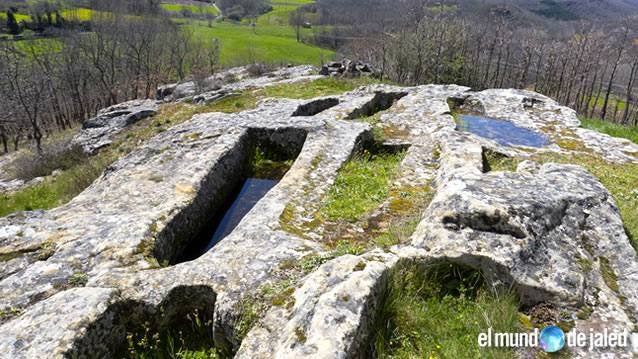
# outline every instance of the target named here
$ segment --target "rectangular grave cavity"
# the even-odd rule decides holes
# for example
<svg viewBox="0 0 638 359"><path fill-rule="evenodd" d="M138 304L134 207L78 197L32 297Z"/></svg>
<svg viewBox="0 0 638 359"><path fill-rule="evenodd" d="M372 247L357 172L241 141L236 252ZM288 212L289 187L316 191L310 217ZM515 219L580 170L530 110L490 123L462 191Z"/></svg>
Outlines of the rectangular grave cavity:
<svg viewBox="0 0 638 359"><path fill-rule="evenodd" d="M377 113L388 109L394 105L397 101L404 97L409 93L406 92L377 92L373 98L362 106L356 109L348 115L347 119L352 120L372 116Z"/></svg>
<svg viewBox="0 0 638 359"><path fill-rule="evenodd" d="M324 98L312 101L300 105L292 115L293 117L302 116L313 116L335 106L339 104L339 100L336 98Z"/></svg>
<svg viewBox="0 0 638 359"><path fill-rule="evenodd" d="M307 135L306 130L293 128L273 129L249 129L233 148L223 155L209 172L192 203L173 218L156 238L153 254L159 263L172 265L197 258L207 251L232 232L239 222L268 191L274 187L289 169L301 151Z"/></svg>
<svg viewBox="0 0 638 359"><path fill-rule="evenodd" d="M451 113L455 118L457 125L456 130L463 131L494 141L503 146L520 146L540 148L552 144L548 137L531 129L518 126L510 121L492 118L485 116L485 108L479 99L469 97L449 97L447 101ZM539 101L525 98L523 104L527 107L530 102L530 107Z"/></svg>
<svg viewBox="0 0 638 359"><path fill-rule="evenodd" d="M457 129L472 133L481 137L492 140L503 146L520 146L540 148L548 145L551 143L545 135L529 129L518 126L509 121L473 115L461 115L457 117L459 122Z"/></svg>

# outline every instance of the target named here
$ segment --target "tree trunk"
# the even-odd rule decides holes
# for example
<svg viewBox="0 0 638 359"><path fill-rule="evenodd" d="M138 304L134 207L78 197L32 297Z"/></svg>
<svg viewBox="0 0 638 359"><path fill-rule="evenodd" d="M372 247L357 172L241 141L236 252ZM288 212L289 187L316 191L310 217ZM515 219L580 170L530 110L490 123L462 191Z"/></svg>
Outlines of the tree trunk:
<svg viewBox="0 0 638 359"><path fill-rule="evenodd" d="M625 42L628 36L629 28L625 27L624 35L622 39L619 44L618 54L617 55L612 70L607 87L605 98L601 115L601 119L604 120L606 119L608 103L610 98L613 85L613 81L615 77L616 72L621 60L624 50L625 46Z"/></svg>
<svg viewBox="0 0 638 359"><path fill-rule="evenodd" d="M0 133L0 139L2 142L3 149L3 153L6 154L8 153L8 140L3 128L2 132L1 130Z"/></svg>
<svg viewBox="0 0 638 359"><path fill-rule="evenodd" d="M600 78L600 81L595 100L594 101L589 117L592 118L594 117L595 111L602 92L602 88L604 84L604 77L607 71L609 64L610 63L606 63L603 71Z"/></svg>
<svg viewBox="0 0 638 359"><path fill-rule="evenodd" d="M629 108L631 103L633 86L635 78L636 72L638 69L638 60L633 62L627 87L625 101L626 103L622 119L622 124L627 124L628 120L629 112Z"/></svg>

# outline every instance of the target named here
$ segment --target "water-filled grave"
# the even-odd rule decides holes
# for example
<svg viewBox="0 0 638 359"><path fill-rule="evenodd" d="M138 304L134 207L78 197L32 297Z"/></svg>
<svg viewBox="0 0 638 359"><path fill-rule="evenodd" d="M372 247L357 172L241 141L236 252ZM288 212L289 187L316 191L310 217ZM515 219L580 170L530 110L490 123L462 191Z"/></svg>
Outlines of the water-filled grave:
<svg viewBox="0 0 638 359"><path fill-rule="evenodd" d="M520 127L509 121L494 119L476 115L459 115L458 120L459 124L456 128L464 131L469 132L482 137L493 140L504 146L513 146L542 147L550 144L549 139L544 135L526 128Z"/></svg>
<svg viewBox="0 0 638 359"><path fill-rule="evenodd" d="M174 264L195 259L212 248L232 232L245 216L283 177L290 168L301 151L307 134L305 130L293 128L273 129L250 129L234 148L224 155L209 173L206 180L191 206L182 211L182 218L176 222L189 224L181 227L168 225L166 233L159 233L154 253L159 262Z"/></svg>

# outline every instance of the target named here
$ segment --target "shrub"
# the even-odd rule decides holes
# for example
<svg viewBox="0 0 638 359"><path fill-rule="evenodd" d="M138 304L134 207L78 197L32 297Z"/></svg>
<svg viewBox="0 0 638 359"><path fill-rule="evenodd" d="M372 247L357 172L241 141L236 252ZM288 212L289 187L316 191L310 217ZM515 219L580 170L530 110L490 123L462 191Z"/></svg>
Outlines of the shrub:
<svg viewBox="0 0 638 359"><path fill-rule="evenodd" d="M251 77L255 77L260 76L268 72L270 70L269 69L266 65L258 63L254 63L256 64L252 64L247 67L247 71Z"/></svg>
<svg viewBox="0 0 638 359"><path fill-rule="evenodd" d="M87 156L80 146L70 146L65 142L50 145L44 148L42 154L34 153L26 153L16 158L12 164L12 169L15 177L27 181L37 177L49 176L54 170L67 170L86 160Z"/></svg>

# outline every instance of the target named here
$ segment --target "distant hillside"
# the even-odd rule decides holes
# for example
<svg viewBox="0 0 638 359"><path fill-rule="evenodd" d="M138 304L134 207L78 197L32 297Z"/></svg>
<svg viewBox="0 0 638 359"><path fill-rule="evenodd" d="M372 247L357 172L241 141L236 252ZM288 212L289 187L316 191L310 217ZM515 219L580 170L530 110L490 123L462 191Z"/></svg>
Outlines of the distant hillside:
<svg viewBox="0 0 638 359"><path fill-rule="evenodd" d="M516 12L516 10L521 10L520 15L522 19L537 21L543 19L570 21L577 20L614 20L621 16L629 15L638 13L638 0L470 0L468 1L458 1L462 8L483 8L483 10L498 8L509 8Z"/></svg>
<svg viewBox="0 0 638 359"><path fill-rule="evenodd" d="M638 14L638 0L441 0L427 2L429 8L435 8L442 5L448 11L455 11L462 16L483 18L490 15L496 14L507 19L510 24L522 26L543 26L557 27L563 21L575 21L584 20L608 22L616 22L622 17ZM421 2L410 0L316 0L316 4L322 13L324 22L346 24L368 22L376 23L378 19L391 17L398 18L418 13L416 10Z"/></svg>

